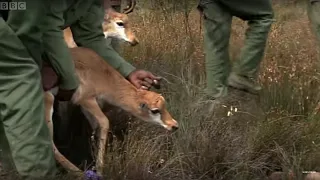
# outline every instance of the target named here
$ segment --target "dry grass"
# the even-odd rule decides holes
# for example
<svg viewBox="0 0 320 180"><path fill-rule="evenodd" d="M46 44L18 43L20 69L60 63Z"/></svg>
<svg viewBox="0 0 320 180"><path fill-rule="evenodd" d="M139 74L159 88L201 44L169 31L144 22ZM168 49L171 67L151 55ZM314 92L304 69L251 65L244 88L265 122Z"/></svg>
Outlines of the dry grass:
<svg viewBox="0 0 320 180"><path fill-rule="evenodd" d="M141 122L131 123L129 131L122 144L114 140L112 148L118 151L109 151L107 157L106 178L116 180L124 179L133 180L173 179L180 180L198 179L243 180L263 179L272 171L279 170L286 171L292 168L296 173L305 170L320 170L320 123L314 109L318 101L318 89L319 83L316 77L317 48L315 38L310 29L308 20L304 6L292 4L283 5L275 4L276 21L273 25L269 40L265 58L261 66L260 81L264 88L263 92L260 98L262 108L266 113L266 117L249 115L243 109L228 117L226 113L218 118L205 112L203 106L193 104L199 98L201 90L204 86L205 79L202 28L200 24L200 17L193 7L189 7L192 11L186 13L178 10L171 12L165 8L161 10L146 10L144 5L130 16L133 26L141 43L135 48L124 46L124 57L129 60L136 66L153 72L167 78L169 82L164 82L164 86L160 91L168 101L168 109L179 122L181 127L175 134L167 134L157 127ZM230 53L232 58L236 59L243 41L246 25L238 19L234 19Z"/></svg>

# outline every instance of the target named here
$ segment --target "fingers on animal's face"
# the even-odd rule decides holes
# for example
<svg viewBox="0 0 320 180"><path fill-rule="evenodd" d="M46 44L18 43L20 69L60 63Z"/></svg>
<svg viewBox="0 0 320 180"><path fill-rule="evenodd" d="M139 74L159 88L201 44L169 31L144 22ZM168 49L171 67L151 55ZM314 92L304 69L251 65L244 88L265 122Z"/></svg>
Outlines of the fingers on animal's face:
<svg viewBox="0 0 320 180"><path fill-rule="evenodd" d="M153 85L156 89L160 89L161 88L160 83L154 83Z"/></svg>
<svg viewBox="0 0 320 180"><path fill-rule="evenodd" d="M149 88L151 87L151 84L150 83L146 81L142 81L141 84L143 86L145 86Z"/></svg>
<svg viewBox="0 0 320 180"><path fill-rule="evenodd" d="M149 78L144 78L144 80L150 84L153 84L153 80Z"/></svg>
<svg viewBox="0 0 320 180"><path fill-rule="evenodd" d="M141 86L141 89L148 90L149 90L149 88L145 86Z"/></svg>
<svg viewBox="0 0 320 180"><path fill-rule="evenodd" d="M155 84L159 84L159 80L154 79L153 82Z"/></svg>
<svg viewBox="0 0 320 180"><path fill-rule="evenodd" d="M142 85L141 82L142 81L136 80L131 80L133 81L130 81L136 88L140 89Z"/></svg>

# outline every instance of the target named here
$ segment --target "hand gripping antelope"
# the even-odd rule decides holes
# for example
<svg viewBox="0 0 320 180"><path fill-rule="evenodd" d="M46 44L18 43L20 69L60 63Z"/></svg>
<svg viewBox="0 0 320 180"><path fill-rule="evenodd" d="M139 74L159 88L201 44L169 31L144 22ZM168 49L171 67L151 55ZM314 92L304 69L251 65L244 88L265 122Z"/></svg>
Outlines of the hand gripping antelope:
<svg viewBox="0 0 320 180"><path fill-rule="evenodd" d="M82 109L92 115L95 119L88 118L89 122L92 127L94 132L98 131L98 148L96 166L97 172L101 177L103 170L105 150L109 126L109 121L99 106L98 101L104 102L118 107L130 113L136 117L147 122L159 125L170 131L178 128L178 123L172 117L166 108L164 97L160 94L150 91L138 89L128 81L117 71L104 61L100 56L90 49L79 47L74 43L70 29L66 29L64 32L66 42L70 48L77 75L80 81L80 85L73 96L71 102L77 105L80 105ZM103 28L105 37L111 36L128 42L132 45L135 45L139 42L130 29L127 15L111 11L108 12L103 23ZM54 144L53 139L53 129L52 120L54 97L56 95L58 86L45 92L46 121L50 130L56 159L67 171L80 172L82 171L65 158L58 150Z"/></svg>

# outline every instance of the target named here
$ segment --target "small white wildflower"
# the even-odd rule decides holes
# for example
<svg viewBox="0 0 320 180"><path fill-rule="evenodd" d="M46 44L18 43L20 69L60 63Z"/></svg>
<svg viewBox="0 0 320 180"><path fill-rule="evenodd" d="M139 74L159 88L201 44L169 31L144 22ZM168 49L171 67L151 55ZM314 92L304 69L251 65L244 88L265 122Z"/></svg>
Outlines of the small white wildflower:
<svg viewBox="0 0 320 180"><path fill-rule="evenodd" d="M164 159L160 159L160 162L161 164L165 162L165 160Z"/></svg>

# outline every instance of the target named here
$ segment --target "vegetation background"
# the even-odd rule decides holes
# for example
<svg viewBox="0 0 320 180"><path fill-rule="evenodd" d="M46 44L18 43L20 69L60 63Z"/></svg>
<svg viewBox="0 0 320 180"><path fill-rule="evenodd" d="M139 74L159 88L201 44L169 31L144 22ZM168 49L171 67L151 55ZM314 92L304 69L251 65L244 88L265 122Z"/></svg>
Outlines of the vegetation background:
<svg viewBox="0 0 320 180"><path fill-rule="evenodd" d="M140 43L137 47L124 46L123 56L137 66L151 71L164 77L168 80L160 91L165 97L168 102L168 109L179 123L181 127L177 133L169 135L155 127L142 123L137 122L132 124L121 151L109 152L108 157L107 176L113 179L148 180L165 179L188 180L195 179L246 180L263 179L273 171L286 171L293 170L299 179L303 178L302 171L320 171L320 124L318 112L316 108L318 103L319 81L316 66L318 62L318 49L315 36L310 25L306 10L306 1L286 1L274 0L275 21L271 30L264 59L261 65L259 81L263 86L263 90L258 101L265 114L258 113L257 106L245 107L228 106L219 115L209 114L203 110L207 107L195 104L200 97L202 90L205 86L203 39L203 27L201 23L200 16L196 8L198 1L184 0L180 1L170 0L153 0L143 1L139 0L135 11L129 16ZM247 24L239 19L233 19L230 53L232 59L236 60L242 46ZM231 116L227 111L233 111Z"/></svg>

